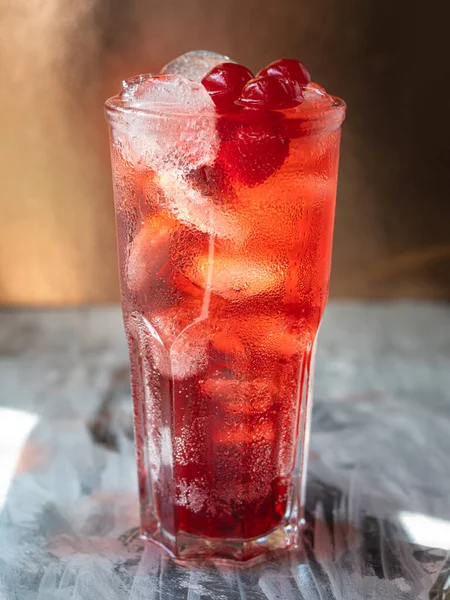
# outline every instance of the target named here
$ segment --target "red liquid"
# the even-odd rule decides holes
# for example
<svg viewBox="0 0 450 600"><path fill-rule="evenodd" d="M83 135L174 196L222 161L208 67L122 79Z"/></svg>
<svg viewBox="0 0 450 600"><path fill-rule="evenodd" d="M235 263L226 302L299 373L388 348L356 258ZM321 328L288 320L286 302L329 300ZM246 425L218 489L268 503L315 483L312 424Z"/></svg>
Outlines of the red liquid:
<svg viewBox="0 0 450 600"><path fill-rule="evenodd" d="M155 474L154 481L156 511L165 530L173 534L179 531L216 538L235 538L248 539L262 535L278 525L286 513L291 484L290 475L294 467L300 393L309 359L308 345L302 354L289 354L255 357L247 372L236 380L237 364L233 372L230 358L223 352L209 347L205 369L194 376L179 380L153 374L147 380L148 389L158 389L159 404L153 430L145 435L162 442L157 454L164 456L164 445L173 458ZM145 486L150 474L143 464L140 474L143 505L148 503ZM140 376L133 386L141 388ZM160 438L161 430L165 430L165 441ZM147 425L153 422L153 413L147 420ZM144 371L153 373L153 369L144 366ZM139 357L135 354L134 361L139 362Z"/></svg>
<svg viewBox="0 0 450 600"><path fill-rule="evenodd" d="M283 155L272 157L265 166L263 154L232 166L236 151L218 153L223 162L209 173L194 172L182 177L154 172L142 165L131 165L113 150L113 161L124 315L130 349L143 526L145 531L155 519L164 531L175 536L181 532L215 539L235 538L246 540L262 536L286 521L290 511L294 469L303 450L299 416L305 407L312 347L327 299L340 131L313 132L285 119L276 123L273 136L281 136L272 146L283 145ZM208 199L207 206L198 203L198 195ZM240 139L247 153L251 141ZM234 144L232 132L223 144Z"/></svg>

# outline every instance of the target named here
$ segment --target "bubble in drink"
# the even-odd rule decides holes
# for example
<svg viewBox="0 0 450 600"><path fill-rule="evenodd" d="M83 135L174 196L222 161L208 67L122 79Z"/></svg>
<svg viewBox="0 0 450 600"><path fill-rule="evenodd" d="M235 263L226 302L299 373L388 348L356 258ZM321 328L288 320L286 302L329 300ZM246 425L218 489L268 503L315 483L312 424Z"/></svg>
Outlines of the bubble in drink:
<svg viewBox="0 0 450 600"><path fill-rule="evenodd" d="M216 116L214 104L202 85L178 75L161 75L157 76L144 76L131 83L126 83L121 95L121 106L131 109L124 121L127 131L126 139L122 136L119 127L117 136L112 143L123 148L128 161L135 165L141 164L158 172L174 169L187 171L213 162L217 153L219 141L216 129Z"/></svg>
<svg viewBox="0 0 450 600"><path fill-rule="evenodd" d="M204 50L196 50L184 54L171 61L161 69L161 74L177 74L196 82L200 83L208 72L217 65L226 62L234 62L227 56Z"/></svg>

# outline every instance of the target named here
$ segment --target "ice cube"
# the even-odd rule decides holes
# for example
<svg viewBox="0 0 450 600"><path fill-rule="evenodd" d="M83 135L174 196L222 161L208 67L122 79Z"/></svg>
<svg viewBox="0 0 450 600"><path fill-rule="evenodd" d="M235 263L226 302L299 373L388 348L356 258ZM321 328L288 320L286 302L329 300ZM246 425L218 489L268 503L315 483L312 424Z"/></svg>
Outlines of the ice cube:
<svg viewBox="0 0 450 600"><path fill-rule="evenodd" d="M167 207L180 221L193 226L200 231L220 237L239 239L241 232L235 216L231 212L226 210L226 204L216 205L211 197L204 195L190 184L181 170L160 172L157 177L157 183L163 192Z"/></svg>
<svg viewBox="0 0 450 600"><path fill-rule="evenodd" d="M215 444L234 445L240 444L253 445L272 444L275 440L275 429L273 424L269 421L262 420L256 423L251 426L243 422L237 422L232 424L227 422L225 427L219 428L213 435Z"/></svg>
<svg viewBox="0 0 450 600"><path fill-rule="evenodd" d="M120 96L123 102L129 101L133 101L134 96L140 85L150 76L146 75L139 75L122 81L122 88Z"/></svg>
<svg viewBox="0 0 450 600"><path fill-rule="evenodd" d="M148 317L135 313L131 316L137 326L141 349L146 355L145 360L150 362L156 370L164 376L179 380L194 376L205 367L207 360L207 347L209 342L206 322L198 320L201 308L197 308L193 305L186 303L182 306L173 307Z"/></svg>
<svg viewBox="0 0 450 600"><path fill-rule="evenodd" d="M219 295L228 300L238 301L264 294L279 293L285 281L285 272L281 267L268 261L247 256L244 252L233 254L222 252L216 252L213 257L205 254L192 261L191 269L185 275L197 285L203 288L210 288L212 292Z"/></svg>
<svg viewBox="0 0 450 600"><path fill-rule="evenodd" d="M329 108L333 103L334 99L326 92L325 88L315 83L312 82L303 88L303 103L298 108L299 111L307 109L320 109Z"/></svg>
<svg viewBox="0 0 450 600"><path fill-rule="evenodd" d="M219 143L216 127L216 113L214 104L204 87L200 84L178 75L147 75L124 82L122 92L114 102L123 109L128 109L119 116L123 124L119 123L113 134L113 144L120 149L128 161L136 165L140 163L151 169L160 172L171 169L191 170L213 162L216 156Z"/></svg>
<svg viewBox="0 0 450 600"><path fill-rule="evenodd" d="M219 64L226 62L234 62L227 56L204 50L197 50L183 54L165 65L161 71L162 74L175 74L183 76L193 81L200 83L206 74L214 67Z"/></svg>
<svg viewBox="0 0 450 600"><path fill-rule="evenodd" d="M276 357L287 359L304 352L308 344L313 338L313 333L307 324L299 321L293 331L282 315L259 315L243 317L237 316L223 319L215 332L213 344L216 349L227 354L241 356L248 352L252 352L261 355Z"/></svg>
<svg viewBox="0 0 450 600"><path fill-rule="evenodd" d="M147 289L155 295L155 289L158 285L161 273L169 261L169 237L176 225L168 216L161 214L154 216L144 223L132 242L127 263L127 283L130 290L135 293L144 293Z"/></svg>
<svg viewBox="0 0 450 600"><path fill-rule="evenodd" d="M242 416L263 413L271 408L276 399L276 386L268 379L264 379L242 380L216 377L212 377L202 382L201 388L204 393L215 401L219 403L221 409L228 413Z"/></svg>

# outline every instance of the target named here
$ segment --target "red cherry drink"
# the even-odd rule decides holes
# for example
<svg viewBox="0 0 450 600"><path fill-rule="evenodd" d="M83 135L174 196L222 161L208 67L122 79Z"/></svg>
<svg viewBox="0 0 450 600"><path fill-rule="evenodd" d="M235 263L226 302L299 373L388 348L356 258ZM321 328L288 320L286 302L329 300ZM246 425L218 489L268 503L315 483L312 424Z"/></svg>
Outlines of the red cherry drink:
<svg viewBox="0 0 450 600"><path fill-rule="evenodd" d="M340 132L346 105L312 82L307 69L296 60L282 59L263 69L256 77L246 68L214 53L193 52L170 63L160 74L141 76L124 82L122 92L105 104L110 131L124 321L130 353L141 512L142 532L180 558L208 556L246 560L274 550L295 546L302 521L311 401L312 367L316 336L327 299L338 166Z"/></svg>

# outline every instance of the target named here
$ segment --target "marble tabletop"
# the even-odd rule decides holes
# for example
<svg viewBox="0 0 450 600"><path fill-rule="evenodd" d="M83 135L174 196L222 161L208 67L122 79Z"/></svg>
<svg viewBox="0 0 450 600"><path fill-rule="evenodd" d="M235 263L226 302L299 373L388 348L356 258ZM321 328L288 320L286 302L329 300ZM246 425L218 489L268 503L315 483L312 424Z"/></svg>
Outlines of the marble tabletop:
<svg viewBox="0 0 450 600"><path fill-rule="evenodd" d="M252 567L225 567L216 563L180 564L138 536L137 486L130 426L131 411L126 348L119 307L60 310L0 310L0 600L167 600L171 599L314 600L405 600L450 598L450 463L450 306L442 303L385 303L333 302L327 310L319 337L308 491L308 521L301 550L270 558Z"/></svg>

